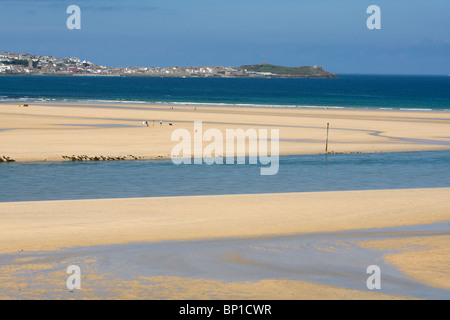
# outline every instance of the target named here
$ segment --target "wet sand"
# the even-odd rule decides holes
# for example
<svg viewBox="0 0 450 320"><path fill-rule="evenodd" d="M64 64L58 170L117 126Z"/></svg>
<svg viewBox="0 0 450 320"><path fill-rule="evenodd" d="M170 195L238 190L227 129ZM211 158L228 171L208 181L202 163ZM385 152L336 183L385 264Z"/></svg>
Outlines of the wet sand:
<svg viewBox="0 0 450 320"><path fill-rule="evenodd" d="M450 232L450 223L438 223L430 225L418 225L405 228L372 229L338 232L312 233L287 236L213 239L192 241L173 241L85 247L78 247L56 251L19 252L14 254L0 255L0 287L5 298L18 299L247 299L448 299L449 288L444 285L431 285L427 282L438 277L448 279L450 271L447 267L450 257L448 250L440 253L441 264L430 261L428 252L441 249L434 239L442 239L448 243ZM428 270L425 265L426 276L418 279L410 276L407 270L392 263L391 258L401 257L405 254L415 254L415 259L407 261L416 266L418 261L427 261L432 270ZM70 264L79 266L82 273L80 290L66 289L67 268ZM366 283L368 277L367 268L371 265L378 265L381 271L381 289L369 290ZM368 243L402 242L402 246L369 248ZM417 241L426 242L426 246L417 249Z"/></svg>
<svg viewBox="0 0 450 320"><path fill-rule="evenodd" d="M365 241L360 244L363 247L382 251L387 250L400 252L387 254L385 257L386 262L397 266L401 272L419 282L424 283L432 287L441 288L448 290L447 295L443 298L450 299L450 250L449 246L450 240L450 235L447 231L446 235L423 237L409 237L405 239L392 239Z"/></svg>
<svg viewBox="0 0 450 320"><path fill-rule="evenodd" d="M423 189L181 197L0 203L0 299L142 298L151 299L372 299L440 298L447 293L450 259L447 247L450 216L449 188ZM169 142L174 129L184 128L193 131L193 121L203 121L203 129L280 129L280 155L325 153L326 123L330 123L329 152L378 152L450 149L450 114L437 112L249 108L233 107L177 106L153 105L46 103L32 103L27 109L11 104L0 104L0 158L21 161L67 161L73 156L137 159L169 158L176 142ZM370 264L381 265L386 286L380 291L369 291L364 286L366 277L365 268ZM72 292L65 287L67 265L79 264L83 271L83 289ZM408 234L396 229L388 235L378 228L398 228L407 226L418 227ZM444 228L424 234L425 225L444 223ZM201 276L207 269L217 273ZM141 126L144 120L149 121L150 127ZM363 234L355 239L355 230ZM373 237L373 229L382 232Z"/></svg>
<svg viewBox="0 0 450 320"><path fill-rule="evenodd" d="M34 299L38 298L87 299L103 298L162 299L345 299L441 298L447 294L448 282L442 280L448 278L450 255L446 246L450 232L450 204L446 201L450 188L362 191L155 198L0 203L0 259L1 273L0 286L5 298ZM66 268L73 264L82 266L84 289L71 292L65 286ZM365 286L367 265L380 265L384 279L382 290L370 291Z"/></svg>
<svg viewBox="0 0 450 320"><path fill-rule="evenodd" d="M90 157L101 156L109 157L132 156L147 159L171 157L172 148L179 142L171 142L171 134L176 129L182 128L193 132L193 121L202 121L204 130L211 128L219 129L225 135L225 129L280 129L280 155L324 153L327 122L330 126L328 152L376 152L450 149L450 140L447 135L450 130L450 113L440 112L386 111L270 108L190 106L174 106L173 110L168 105L126 104L98 104L54 103L33 103L27 108L19 108L14 104L0 104L0 156L6 156L18 161L63 161L62 156L85 155ZM142 126L143 121L149 121L149 127Z"/></svg>

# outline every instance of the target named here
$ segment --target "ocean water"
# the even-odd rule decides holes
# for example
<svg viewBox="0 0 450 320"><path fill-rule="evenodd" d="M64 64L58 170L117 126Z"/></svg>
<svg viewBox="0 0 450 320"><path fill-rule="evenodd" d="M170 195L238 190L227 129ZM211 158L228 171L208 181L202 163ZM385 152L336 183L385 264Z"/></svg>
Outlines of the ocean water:
<svg viewBox="0 0 450 320"><path fill-rule="evenodd" d="M243 164L239 165L206 165L174 165L171 160L152 160L89 162L0 163L0 202L52 200L86 199L143 197L204 195L274 193L353 190L450 187L450 151L428 151L424 152L405 152L362 154L346 154L281 156L278 174L271 176L260 176L260 165Z"/></svg>
<svg viewBox="0 0 450 320"><path fill-rule="evenodd" d="M33 101L37 100L76 101L97 101L142 103L146 102L159 103L223 105L232 105L315 108L319 107L342 108L409 109L450 111L450 76L395 76L373 75L339 75L339 79L260 79L238 78L175 78L123 77L82 77L60 76L0 76L0 101Z"/></svg>
<svg viewBox="0 0 450 320"><path fill-rule="evenodd" d="M334 155L288 156L280 157L280 171L274 176L260 176L260 167L253 165L190 165L176 166L169 160L82 163L76 162L46 163L0 163L0 201L20 201L163 196L315 191L450 187L450 151L426 152ZM147 102L160 103L267 106L274 107L311 107L326 106L337 108L412 109L450 111L450 77L440 76L402 76L340 75L339 79L289 79L177 78L113 77L27 76L0 76L0 102L41 100L70 101L98 101L143 103ZM448 146L448 142L436 142Z"/></svg>

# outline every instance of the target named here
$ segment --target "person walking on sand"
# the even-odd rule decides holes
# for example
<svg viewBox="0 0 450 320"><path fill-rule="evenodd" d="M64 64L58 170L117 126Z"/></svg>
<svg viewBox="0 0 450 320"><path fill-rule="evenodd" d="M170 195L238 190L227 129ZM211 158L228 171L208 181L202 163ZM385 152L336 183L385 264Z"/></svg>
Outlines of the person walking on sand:
<svg viewBox="0 0 450 320"><path fill-rule="evenodd" d="M160 125L162 125L163 121L161 119L160 121Z"/></svg>

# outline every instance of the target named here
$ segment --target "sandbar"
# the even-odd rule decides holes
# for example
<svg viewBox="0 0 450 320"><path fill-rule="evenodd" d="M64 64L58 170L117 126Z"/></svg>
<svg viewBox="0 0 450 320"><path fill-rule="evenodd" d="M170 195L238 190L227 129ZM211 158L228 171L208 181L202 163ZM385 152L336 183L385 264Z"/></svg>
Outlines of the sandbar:
<svg viewBox="0 0 450 320"><path fill-rule="evenodd" d="M178 142L171 142L171 133L178 128L187 129L193 133L194 121L202 121L204 131L210 128L219 129L225 135L226 129L267 129L270 135L270 129L278 129L280 136L280 155L309 154L325 153L327 124L330 126L328 152L348 153L363 152L382 152L450 149L450 112L432 112L381 110L338 110L282 108L233 107L219 106L178 106L142 104L92 103L35 102L26 108L11 104L0 104L0 155L18 161L65 161L67 157L85 155L89 157L123 157L144 159L167 158L172 157L172 149ZM148 121L149 126L143 126L142 121Z"/></svg>
<svg viewBox="0 0 450 320"><path fill-rule="evenodd" d="M270 194L195 196L142 198L50 201L0 203L0 253L12 253L20 251L55 250L67 247L101 245L135 242L206 239L210 238L245 237L322 232L428 224L450 220L450 203L444 200L450 197L450 188L318 192Z"/></svg>

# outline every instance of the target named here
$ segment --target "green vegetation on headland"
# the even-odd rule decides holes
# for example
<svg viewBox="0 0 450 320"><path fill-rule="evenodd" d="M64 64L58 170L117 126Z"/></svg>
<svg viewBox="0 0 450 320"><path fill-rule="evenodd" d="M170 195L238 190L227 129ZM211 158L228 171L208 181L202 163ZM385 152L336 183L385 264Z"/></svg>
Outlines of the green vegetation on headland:
<svg viewBox="0 0 450 320"><path fill-rule="evenodd" d="M279 77L302 78L337 78L336 75L324 70L321 66L308 66L290 67L274 65L266 63L261 64L251 65L244 65L238 68L241 70L245 70L248 72L253 72L257 74L264 75L268 77Z"/></svg>

